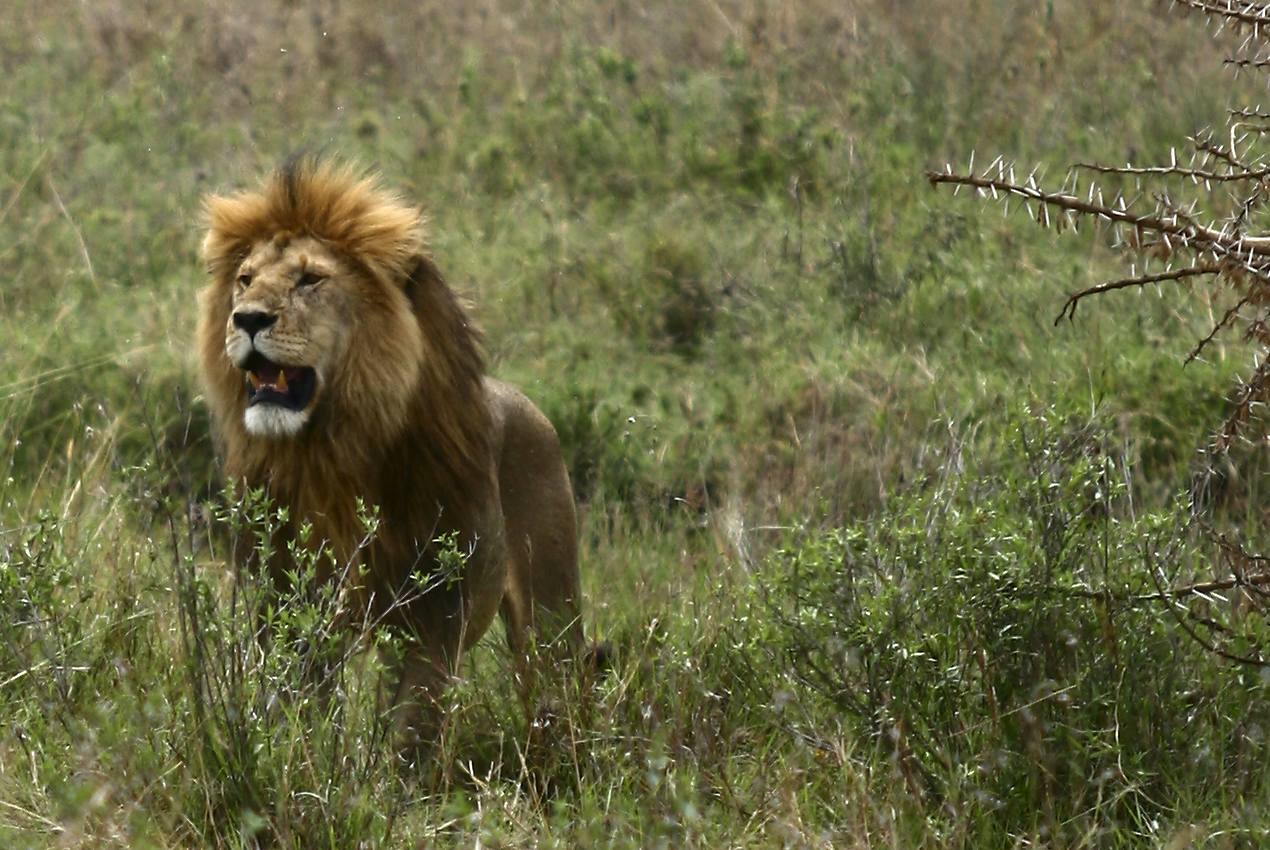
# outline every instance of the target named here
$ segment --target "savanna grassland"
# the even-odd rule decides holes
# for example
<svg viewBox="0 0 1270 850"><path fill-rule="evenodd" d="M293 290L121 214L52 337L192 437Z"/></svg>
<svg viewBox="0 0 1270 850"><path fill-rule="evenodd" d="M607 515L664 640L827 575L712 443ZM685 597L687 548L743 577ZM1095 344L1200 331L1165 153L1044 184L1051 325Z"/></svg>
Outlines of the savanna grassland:
<svg viewBox="0 0 1270 850"><path fill-rule="evenodd" d="M1251 356L1237 336L1220 336L1197 363L1182 360L1227 305L1177 287L1107 294L1055 325L1067 293L1124 273L1106 233L1061 235L926 183L924 169L998 154L1060 174L1071 161L1154 161L1262 90L1221 66L1232 42L1156 3L1011 0L529 3L8 1L0 9L0 845L7 847L784 847L1255 846L1267 842L1270 681L1251 659L1270 642L1257 596L1164 592L1232 574L1211 529L1264 542L1260 451L1253 445L1197 496L1197 454ZM308 642L260 651L258 593L227 569L226 526L269 523L269 507L225 498L192 355L202 196L247 186L299 148L360 162L428 208L438 266L475 307L493 374L519 384L557 425L579 501L587 632L611 643L617 661L606 681L557 684L550 722L531 727L515 694L498 626L467 663L430 765L400 768L389 755L375 701L376 654L350 654L326 696L312 694L305 651L328 636L321 601L266 614Z"/></svg>

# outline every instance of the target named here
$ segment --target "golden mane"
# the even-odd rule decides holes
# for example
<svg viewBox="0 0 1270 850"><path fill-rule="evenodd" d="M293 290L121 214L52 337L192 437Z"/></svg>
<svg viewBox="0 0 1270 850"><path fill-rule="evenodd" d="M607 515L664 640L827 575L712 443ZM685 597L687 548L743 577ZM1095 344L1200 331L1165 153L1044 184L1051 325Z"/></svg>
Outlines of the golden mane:
<svg viewBox="0 0 1270 850"><path fill-rule="evenodd" d="M212 196L206 203L207 234L202 251L214 277L232 273L254 242L265 239L309 234L325 242L336 252L362 263L370 273L384 280L406 281L419 258L427 255L426 221L421 211L393 193L381 189L374 178L363 175L356 168L301 155L288 160L266 182L261 192L242 191L230 196Z"/></svg>
<svg viewBox="0 0 1270 850"><path fill-rule="evenodd" d="M355 169L305 157L291 160L266 180L262 190L209 198L206 205L207 232L202 251L213 281L203 292L197 344L224 473L244 487L267 486L277 502L289 506L293 522L312 522L316 538L330 544L340 565L355 556L372 563L370 591L386 602L409 580L409 567L430 552L430 539L415 539L419 533L456 531L469 543L494 484L491 471L490 412L481 386L485 370L478 332L428 254L424 214ZM330 389L331 398L308 433L286 442L251 436L242 423L246 400L243 372L230 363L224 346L237 269L254 246L269 240L280 242L312 236L359 271L366 300L410 310L422 334L422 347L396 336L390 326L376 327L370 313L357 316L359 338L345 374ZM357 513L357 500L381 510L380 534L367 552L356 552L363 533ZM417 376L413 386L404 387L399 375ZM383 412L401 410L395 418Z"/></svg>

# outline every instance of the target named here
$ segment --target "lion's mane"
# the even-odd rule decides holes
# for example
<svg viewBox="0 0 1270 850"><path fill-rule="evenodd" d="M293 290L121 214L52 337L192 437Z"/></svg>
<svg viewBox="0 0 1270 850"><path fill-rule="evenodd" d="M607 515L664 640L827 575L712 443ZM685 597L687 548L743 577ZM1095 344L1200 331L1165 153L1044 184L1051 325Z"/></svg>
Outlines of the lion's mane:
<svg viewBox="0 0 1270 850"><path fill-rule="evenodd" d="M317 539L331 546L337 568L354 559L367 565L363 599L378 609L397 597L439 533L458 532L461 545L473 546L496 483L491 472L490 413L481 385L485 369L477 332L431 259L423 213L353 169L301 156L283 165L258 190L211 198L206 207L208 232L202 248L212 280L203 293L196 345L224 473L241 487L266 486L277 502L289 506L292 522L311 522ZM249 434L242 421L247 398L243 375L226 356L225 329L231 315L235 270L256 244L312 236L357 270L365 303L399 302L413 313L423 334L421 345L374 321L382 313L369 309L344 319L355 325L356 343L344 369L332 380L321 423L293 440L273 440ZM377 539L363 552L364 527L358 515L358 501L382 509ZM428 612L415 611L406 618L415 623Z"/></svg>

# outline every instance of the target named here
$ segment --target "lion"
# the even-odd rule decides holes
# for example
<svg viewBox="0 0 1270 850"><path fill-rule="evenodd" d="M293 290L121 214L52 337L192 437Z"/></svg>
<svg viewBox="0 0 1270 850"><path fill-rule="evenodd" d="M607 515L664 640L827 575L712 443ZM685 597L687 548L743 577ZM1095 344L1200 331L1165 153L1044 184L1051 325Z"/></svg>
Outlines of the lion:
<svg viewBox="0 0 1270 850"><path fill-rule="evenodd" d="M476 326L433 263L423 212L352 166L299 156L268 177L261 190L207 198L203 254L210 278L200 297L197 354L223 472L241 488L262 488L289 513L280 535L293 540L302 522L341 566L342 588L365 623L386 626L412 638L396 672L397 732L416 741L429 732L423 718L468 651L501 614L513 656L523 658L531 642L576 653L583 642L575 503L558 436L548 418L520 391L487 375ZM417 577L437 565L437 540L449 538L467 555L459 575L421 587ZM279 544L267 569L278 586L286 584L287 547ZM363 505L378 507L377 532L367 544Z"/></svg>

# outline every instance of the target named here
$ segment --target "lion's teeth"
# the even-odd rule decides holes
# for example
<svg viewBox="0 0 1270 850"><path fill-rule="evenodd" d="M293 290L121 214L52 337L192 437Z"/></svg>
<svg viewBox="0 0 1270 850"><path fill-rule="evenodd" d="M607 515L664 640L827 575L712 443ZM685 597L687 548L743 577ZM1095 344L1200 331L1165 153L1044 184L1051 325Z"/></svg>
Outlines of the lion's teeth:
<svg viewBox="0 0 1270 850"><path fill-rule="evenodd" d="M247 374L248 379L253 389L257 391L260 389L262 381L254 371L248 371Z"/></svg>
<svg viewBox="0 0 1270 850"><path fill-rule="evenodd" d="M278 393L286 394L288 390L287 381L285 375L285 370L279 370L278 377L275 387L276 386Z"/></svg>

